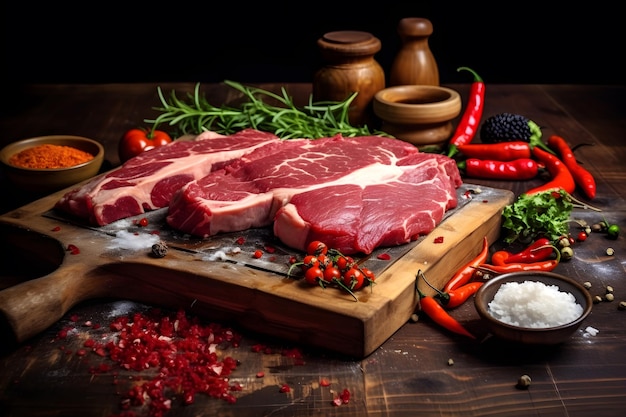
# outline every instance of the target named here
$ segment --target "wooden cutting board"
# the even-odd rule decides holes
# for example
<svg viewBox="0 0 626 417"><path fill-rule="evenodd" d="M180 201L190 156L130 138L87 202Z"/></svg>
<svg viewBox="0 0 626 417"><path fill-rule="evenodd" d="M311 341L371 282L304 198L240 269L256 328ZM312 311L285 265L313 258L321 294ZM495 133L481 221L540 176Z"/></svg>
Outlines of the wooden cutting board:
<svg viewBox="0 0 626 417"><path fill-rule="evenodd" d="M414 281L417 271L422 270L432 284L441 288L455 271L480 251L485 235L491 243L499 237L502 208L513 201L513 192L464 184L459 191L460 203L433 232L413 243L396 248L380 249L390 255L390 260L379 259L378 252L363 260L376 274L376 285L356 292L357 300L346 292L333 288L312 287L285 274L290 256L302 258L302 254L282 247L271 241L271 234L257 231L222 236L220 240L196 240L168 233L164 222L157 217L150 218L150 226L143 228L125 219L109 227L89 228L56 215L50 210L67 189L0 216L0 237L3 242L4 260L9 266L0 278L0 311L15 341L22 342L44 330L61 318L73 305L86 300L109 297L133 300L175 309L182 308L197 315L238 325L265 334L359 358L365 357L376 349L408 320L418 304ZM170 247L164 258L150 257L150 249L122 249L116 243L116 234L124 228L137 235L158 234ZM263 259L255 259L252 255L256 247L264 251ZM433 290L420 281L419 286L424 293L433 294ZM69 245L74 245L80 253L68 251ZM234 250L245 240L244 247Z"/></svg>

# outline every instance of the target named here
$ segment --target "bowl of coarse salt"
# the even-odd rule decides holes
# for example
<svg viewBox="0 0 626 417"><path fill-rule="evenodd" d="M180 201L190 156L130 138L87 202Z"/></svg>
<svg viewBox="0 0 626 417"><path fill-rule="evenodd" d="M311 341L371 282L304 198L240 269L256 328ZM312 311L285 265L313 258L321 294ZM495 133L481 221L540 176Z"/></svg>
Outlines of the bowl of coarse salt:
<svg viewBox="0 0 626 417"><path fill-rule="evenodd" d="M477 312L487 325L492 335L509 341L537 345L550 345L559 344L568 340L590 313L593 305L591 295L582 285L570 278L551 272L517 272L500 275L489 280L477 291L474 301Z"/></svg>

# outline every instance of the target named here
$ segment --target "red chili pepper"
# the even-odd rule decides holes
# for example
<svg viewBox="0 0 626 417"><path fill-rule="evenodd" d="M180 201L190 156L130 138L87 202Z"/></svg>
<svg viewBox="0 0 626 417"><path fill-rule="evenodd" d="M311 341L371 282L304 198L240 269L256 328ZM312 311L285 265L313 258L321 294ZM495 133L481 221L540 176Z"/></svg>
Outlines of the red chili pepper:
<svg viewBox="0 0 626 417"><path fill-rule="evenodd" d="M492 273L497 275L511 272L532 271L552 271L559 263L560 259L557 255L557 259L527 263L515 263L500 265L495 264L492 259L492 264L481 264L476 268L484 272Z"/></svg>
<svg viewBox="0 0 626 417"><path fill-rule="evenodd" d="M520 252L509 255L503 262L508 263L536 262L546 260L553 254L555 249L551 242L548 238L539 238Z"/></svg>
<svg viewBox="0 0 626 417"><path fill-rule="evenodd" d="M450 331L475 339L475 336L473 335L466 329L455 319L451 316L448 313L433 297L427 296L420 291L416 285L416 289L420 298L420 309L435 322ZM421 272L420 270L418 277Z"/></svg>
<svg viewBox="0 0 626 417"><path fill-rule="evenodd" d="M478 255L463 266L458 270L446 284L443 289L443 291L448 293L453 290L469 282L476 271L476 267L480 264L485 262L488 256L489 248L487 237L484 237L482 248Z"/></svg>
<svg viewBox="0 0 626 417"><path fill-rule="evenodd" d="M458 150L466 157L469 158L488 159L500 161L510 161L523 158L531 158L532 156L530 143L522 141L510 141L512 142L488 143L473 143L457 146Z"/></svg>
<svg viewBox="0 0 626 417"><path fill-rule="evenodd" d="M472 141L478 130L482 116L484 104L485 88L485 84L481 77L473 70L467 67L459 67L456 71L466 70L472 73L474 78L470 91L469 99L464 113L452 137L449 142L450 148L448 154L451 158L458 151L457 146L468 144Z"/></svg>
<svg viewBox="0 0 626 417"><path fill-rule="evenodd" d="M526 192L527 195L531 195L540 192L551 190L563 190L570 194L574 193L575 187L575 181L566 165L557 157L543 150L538 147L534 147L532 150L534 157L544 164L553 179L540 186L531 189Z"/></svg>
<svg viewBox="0 0 626 417"><path fill-rule="evenodd" d="M459 306L465 302L470 297L475 294L478 289L483 285L484 281L473 281L448 292L437 292L436 298L440 300L441 304L446 308L451 309Z"/></svg>
<svg viewBox="0 0 626 417"><path fill-rule="evenodd" d="M535 160L527 158L523 158L510 161L488 160L472 158L458 163L459 169L464 170L466 177L487 179L516 180L528 180L537 176L538 172L538 166Z"/></svg>
<svg viewBox="0 0 626 417"><path fill-rule="evenodd" d="M548 141L548 146L559 153L563 162L569 170L574 179L575 182L582 190L589 199L595 198L596 192L596 183L592 174L583 167L578 164L572 150L563 138L553 134Z"/></svg>

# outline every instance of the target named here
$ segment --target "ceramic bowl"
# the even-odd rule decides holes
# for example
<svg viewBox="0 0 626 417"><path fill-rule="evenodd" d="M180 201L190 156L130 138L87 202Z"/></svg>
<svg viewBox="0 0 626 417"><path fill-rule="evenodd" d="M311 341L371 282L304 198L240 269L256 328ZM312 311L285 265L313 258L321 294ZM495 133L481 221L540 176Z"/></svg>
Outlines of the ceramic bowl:
<svg viewBox="0 0 626 417"><path fill-rule="evenodd" d="M535 345L555 345L567 341L591 312L593 303L589 291L580 284L572 279L552 272L515 272L501 275L491 279L481 286L474 298L476 310L493 335L509 341ZM580 316L568 323L552 327L545 327L539 328L518 326L509 324L494 318L489 310L489 303L493 300L496 293L503 284L511 282L523 283L525 281L536 281L548 285L556 285L561 292L568 292L572 294L577 302L583 308Z"/></svg>
<svg viewBox="0 0 626 417"><path fill-rule="evenodd" d="M381 121L381 130L397 138L411 143L423 150L441 150L454 132L453 120L460 114L462 105L459 93L452 89L444 87L431 85L401 85L386 88L376 93L373 100L373 110L375 114Z"/></svg>
<svg viewBox="0 0 626 417"><path fill-rule="evenodd" d="M104 160L104 148L99 142L85 137L65 135L55 135L30 138L11 143L0 150L0 162L7 177L15 187L27 192L41 193L58 191L92 177L98 173ZM85 163L65 168L44 169L26 168L12 165L9 161L12 156L26 149L45 144L49 144L61 146L68 146L85 151L95 156L93 159Z"/></svg>

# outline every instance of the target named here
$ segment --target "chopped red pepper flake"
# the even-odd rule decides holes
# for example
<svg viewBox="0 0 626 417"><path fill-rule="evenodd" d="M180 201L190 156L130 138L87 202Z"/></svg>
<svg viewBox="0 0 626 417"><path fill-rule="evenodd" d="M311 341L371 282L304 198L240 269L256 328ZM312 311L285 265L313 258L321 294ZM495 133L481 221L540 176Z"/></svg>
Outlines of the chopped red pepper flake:
<svg viewBox="0 0 626 417"><path fill-rule="evenodd" d="M324 378L323 377L320 381L320 386L325 387L327 387L331 385L331 383L328 379Z"/></svg>
<svg viewBox="0 0 626 417"><path fill-rule="evenodd" d="M283 393L287 393L291 391L290 385L284 384L280 387L280 392Z"/></svg>
<svg viewBox="0 0 626 417"><path fill-rule="evenodd" d="M67 251L68 251L73 255L79 254L80 252L79 248L73 244L69 244L67 247Z"/></svg>
<svg viewBox="0 0 626 417"><path fill-rule="evenodd" d="M440 244L444 242L444 238L443 236L439 236L435 238L434 241L435 244Z"/></svg>
<svg viewBox="0 0 626 417"><path fill-rule="evenodd" d="M130 377L133 387L123 394L121 407L124 411L116 417L128 417L136 414L130 409L144 405L148 408L147 417L162 417L172 406L172 397L181 398L184 404L192 404L197 394L203 394L215 398L219 398L231 404L238 400L230 392L242 390L242 385L229 383L229 376L239 363L230 356L220 358L217 353L217 348L228 343L232 346L239 344L240 336L229 329L217 324L202 325L198 318L188 318L183 311L172 314L161 314L157 308L145 313L136 313L129 316L116 318L109 326L110 330L118 334L102 343L95 338L87 338L83 343L83 348L77 350L75 355L84 356L90 351L102 357L108 357L124 370L141 372L148 369L159 370L150 374L155 377L150 377L140 374ZM111 372L112 366L108 362L89 368L92 374ZM58 333L58 338L66 338L73 327L67 327ZM78 315L71 315L70 319L73 323L79 320ZM122 383L115 374L114 384ZM67 355L73 353L67 349L63 349Z"/></svg>
<svg viewBox="0 0 626 417"><path fill-rule="evenodd" d="M265 376L264 372L261 371L257 373L256 376L258 378L263 378Z"/></svg>
<svg viewBox="0 0 626 417"><path fill-rule="evenodd" d="M340 395L340 397L343 403L345 404L349 403L351 394L349 390L348 389L344 389Z"/></svg>
<svg viewBox="0 0 626 417"><path fill-rule="evenodd" d="M61 227L59 226L57 226L52 229L51 230L51 231L56 232L61 230Z"/></svg>
<svg viewBox="0 0 626 417"><path fill-rule="evenodd" d="M141 218L138 222L138 224L140 227L144 227L148 226L149 223L147 218L143 217L145 218Z"/></svg>
<svg viewBox="0 0 626 417"><path fill-rule="evenodd" d="M382 260L390 260L391 258L391 256L387 253L382 253L377 256L377 259Z"/></svg>
<svg viewBox="0 0 626 417"><path fill-rule="evenodd" d="M243 237L239 237L236 241L237 244L239 245L243 245L245 242L245 238Z"/></svg>
<svg viewBox="0 0 626 417"><path fill-rule="evenodd" d="M253 257L257 259L261 258L263 256L263 252L261 250L257 250L253 253Z"/></svg>
<svg viewBox="0 0 626 417"><path fill-rule="evenodd" d="M268 245L265 246L265 251L272 254L276 252L276 248L272 246Z"/></svg>

